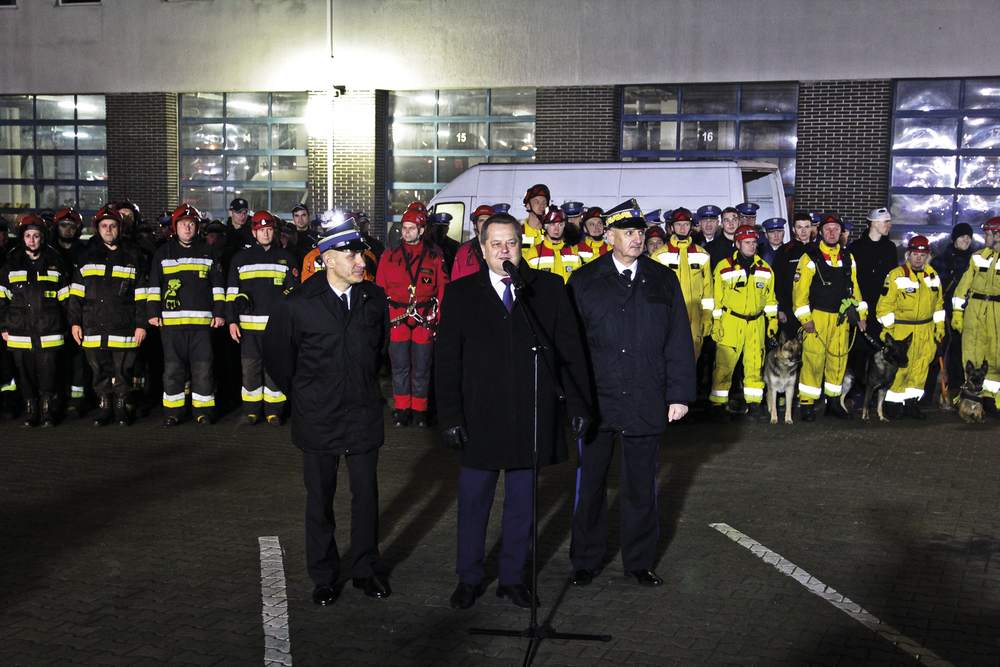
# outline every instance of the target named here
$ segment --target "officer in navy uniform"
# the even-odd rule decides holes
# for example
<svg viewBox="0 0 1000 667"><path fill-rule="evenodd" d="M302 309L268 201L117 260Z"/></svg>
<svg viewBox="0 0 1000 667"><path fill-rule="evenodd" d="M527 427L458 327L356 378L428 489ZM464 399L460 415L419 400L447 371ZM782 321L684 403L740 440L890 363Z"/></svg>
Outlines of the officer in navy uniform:
<svg viewBox="0 0 1000 667"><path fill-rule="evenodd" d="M692 242L697 245L704 247L722 233L719 228L722 211L718 206L712 205L703 205L697 209L695 219L698 228L696 232L692 233Z"/></svg>
<svg viewBox="0 0 1000 667"><path fill-rule="evenodd" d="M773 268L774 264L773 262L777 252L784 243L784 231L787 224L786 219L779 217L766 219L761 225L763 229L765 238L759 244L758 254L767 264Z"/></svg>
<svg viewBox="0 0 1000 667"><path fill-rule="evenodd" d="M663 584L653 570L659 533L656 487L659 447L668 423L682 418L696 397L693 341L680 282L672 270L642 254L646 222L633 199L607 212L606 217L613 239L613 251L585 265L570 277L569 289L582 323L593 371L598 409L596 428L578 448L579 461L577 495L572 524L571 556L574 585L588 585L600 569L607 547L607 478L616 439L622 452L620 479L622 556L625 573L646 587Z"/></svg>
<svg viewBox="0 0 1000 667"><path fill-rule="evenodd" d="M346 460L351 490L351 550L349 567L354 587L379 600L392 594L387 580L378 573L378 503L377 470L378 452L384 441L381 392L378 377L379 365L388 345L388 303L383 289L365 279L367 247L352 219L332 228L318 243L325 270L313 275L277 305L265 328L264 355L265 370L291 401L293 444L303 451L304 480L307 493L305 529L307 568L314 585L313 602L326 607L339 597L340 556L335 535L333 504L341 456Z"/></svg>
<svg viewBox="0 0 1000 667"><path fill-rule="evenodd" d="M574 246L578 245L583 240L584 234L582 227L582 217L586 207L582 202L574 201L562 203L561 208L566 217L566 223L564 233L564 241L567 245Z"/></svg>

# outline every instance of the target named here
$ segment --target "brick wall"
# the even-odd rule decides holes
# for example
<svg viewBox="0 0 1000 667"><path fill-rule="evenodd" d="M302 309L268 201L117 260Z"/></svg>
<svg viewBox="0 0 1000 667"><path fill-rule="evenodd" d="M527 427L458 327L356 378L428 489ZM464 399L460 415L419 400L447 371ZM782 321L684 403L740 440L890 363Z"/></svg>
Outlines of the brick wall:
<svg viewBox="0 0 1000 667"><path fill-rule="evenodd" d="M799 86L798 137L796 156L796 208L817 211L835 211L855 225L857 236L859 223L865 224L865 216L871 209L886 205L888 201L888 171L891 128L892 84L887 80L839 81L803 82Z"/></svg>
<svg viewBox="0 0 1000 667"><path fill-rule="evenodd" d="M620 89L614 86L594 86L590 87L549 87L536 89L536 118L535 137L537 162L590 162L617 161L619 157L620 131Z"/></svg>
<svg viewBox="0 0 1000 667"><path fill-rule="evenodd" d="M172 93L143 93L139 94L110 94L106 96L107 130L108 194L111 202L128 197L138 205L147 219L151 219L165 209L173 209L179 200L178 189L178 152L177 95Z"/></svg>

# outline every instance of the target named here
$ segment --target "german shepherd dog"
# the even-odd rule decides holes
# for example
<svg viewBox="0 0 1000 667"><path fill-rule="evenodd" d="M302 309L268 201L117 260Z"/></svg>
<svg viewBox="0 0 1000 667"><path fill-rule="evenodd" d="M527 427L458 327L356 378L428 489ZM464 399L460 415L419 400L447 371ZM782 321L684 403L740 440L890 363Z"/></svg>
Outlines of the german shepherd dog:
<svg viewBox="0 0 1000 667"><path fill-rule="evenodd" d="M988 363L984 360L983 364L977 369L971 361L967 361L965 371L966 378L965 382L961 387L961 396L959 406L959 415L965 423L982 423L984 419L984 413L982 400L979 395L983 388L984 381L988 370Z"/></svg>
<svg viewBox="0 0 1000 667"><path fill-rule="evenodd" d="M764 377L767 387L767 401L771 424L778 424L777 403L777 394L782 393L785 398L785 409L784 424L792 424L792 406L799 373L802 363L802 343L797 336L789 339L783 330L778 337L778 345L766 354L764 369Z"/></svg>
<svg viewBox="0 0 1000 667"><path fill-rule="evenodd" d="M912 333L900 340L895 340L887 333L885 344L868 360L865 370L865 393L861 419L866 421L870 419L869 408L874 393L876 399L876 410L880 422L889 422L883 412L883 404L887 391L894 381L898 369L907 367L908 352L912 338ZM840 399L840 406L847 410L845 400L856 379L849 369L845 374Z"/></svg>

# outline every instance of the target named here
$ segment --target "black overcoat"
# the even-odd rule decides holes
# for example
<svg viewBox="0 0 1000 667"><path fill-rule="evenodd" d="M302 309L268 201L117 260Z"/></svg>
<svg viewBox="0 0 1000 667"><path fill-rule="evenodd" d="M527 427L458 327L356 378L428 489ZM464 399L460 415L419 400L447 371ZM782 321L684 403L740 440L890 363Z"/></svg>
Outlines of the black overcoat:
<svg viewBox="0 0 1000 667"><path fill-rule="evenodd" d="M585 342L593 373L597 396L598 428L619 430L629 435L654 435L665 431L668 405L672 403L692 403L696 397L696 371L690 326L679 282L672 270L644 256L638 258L639 266L631 287L625 286L609 253L577 269L570 277L569 290L583 326Z"/></svg>
<svg viewBox="0 0 1000 667"><path fill-rule="evenodd" d="M441 320L435 345L436 399L441 429L464 426L469 439L461 455L462 466L488 470L527 468L532 466L532 433L533 343L523 303L530 302L543 330L556 349L545 353L550 366L539 360L539 464L547 465L565 461L567 455L559 393L549 369L558 374L565 391L565 408L570 416L589 416L589 401L586 394L590 385L578 324L560 277L531 269L521 264L526 286L518 295L512 313L508 313L490 280L487 268L449 284L441 305Z"/></svg>
<svg viewBox="0 0 1000 667"><path fill-rule="evenodd" d="M292 442L303 451L337 454L349 454L369 451L382 445L384 440L383 409L377 371L388 340L388 310L384 291L373 283L363 282L352 286L350 313L346 316L323 271L312 276L280 303L270 317L265 331L264 354L265 368L278 386L290 398Z"/></svg>

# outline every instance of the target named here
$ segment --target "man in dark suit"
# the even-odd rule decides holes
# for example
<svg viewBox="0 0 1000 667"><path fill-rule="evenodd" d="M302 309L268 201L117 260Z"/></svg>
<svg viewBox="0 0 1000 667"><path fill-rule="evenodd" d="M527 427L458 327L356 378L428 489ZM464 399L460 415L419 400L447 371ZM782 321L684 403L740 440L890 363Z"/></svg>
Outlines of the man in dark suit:
<svg viewBox="0 0 1000 667"><path fill-rule="evenodd" d="M505 493L497 596L510 598L517 607L530 607L533 591L524 583L523 572L530 548L534 419L533 372L533 338L528 316L547 348L539 362L538 413L538 466L553 464L567 459L559 401L559 386L563 388L573 431L579 436L587 427L589 379L578 326L561 277L534 270L521 263L520 225L509 214L495 214L483 223L480 236L486 267L447 286L443 301L436 353L436 396L445 444L460 451L457 573L460 581L450 600L453 608L468 609L483 592L485 538L499 471L504 471ZM519 266L525 287L516 290L502 266L505 260Z"/></svg>
<svg viewBox="0 0 1000 667"><path fill-rule="evenodd" d="M579 466L570 555L574 570L573 585L589 585L603 562L607 539L607 476L616 437L621 444L622 457L620 479L622 556L625 573L643 585L656 586L663 583L653 570L659 527L656 493L658 451L667 423L681 419L696 396L693 345L684 299L678 279L670 269L642 255L645 222L633 199L606 213L613 240L613 252L587 264L570 277L569 288L584 328L597 392L597 427L579 448Z"/></svg>
<svg viewBox="0 0 1000 667"><path fill-rule="evenodd" d="M392 594L388 582L376 573L378 529L377 459L384 437L381 394L377 374L388 336L388 312L385 291L364 279L366 246L352 221L343 222L318 241L326 272L315 273L276 308L265 329L264 358L266 369L282 392L291 397L293 443L303 451L305 485L307 492L305 531L308 574L315 584L313 602L325 606L333 603L339 595L340 556L335 537L335 524L332 505L337 483L337 473L341 455L347 463L351 490L351 545L350 568L354 586L370 597L384 598Z"/></svg>

